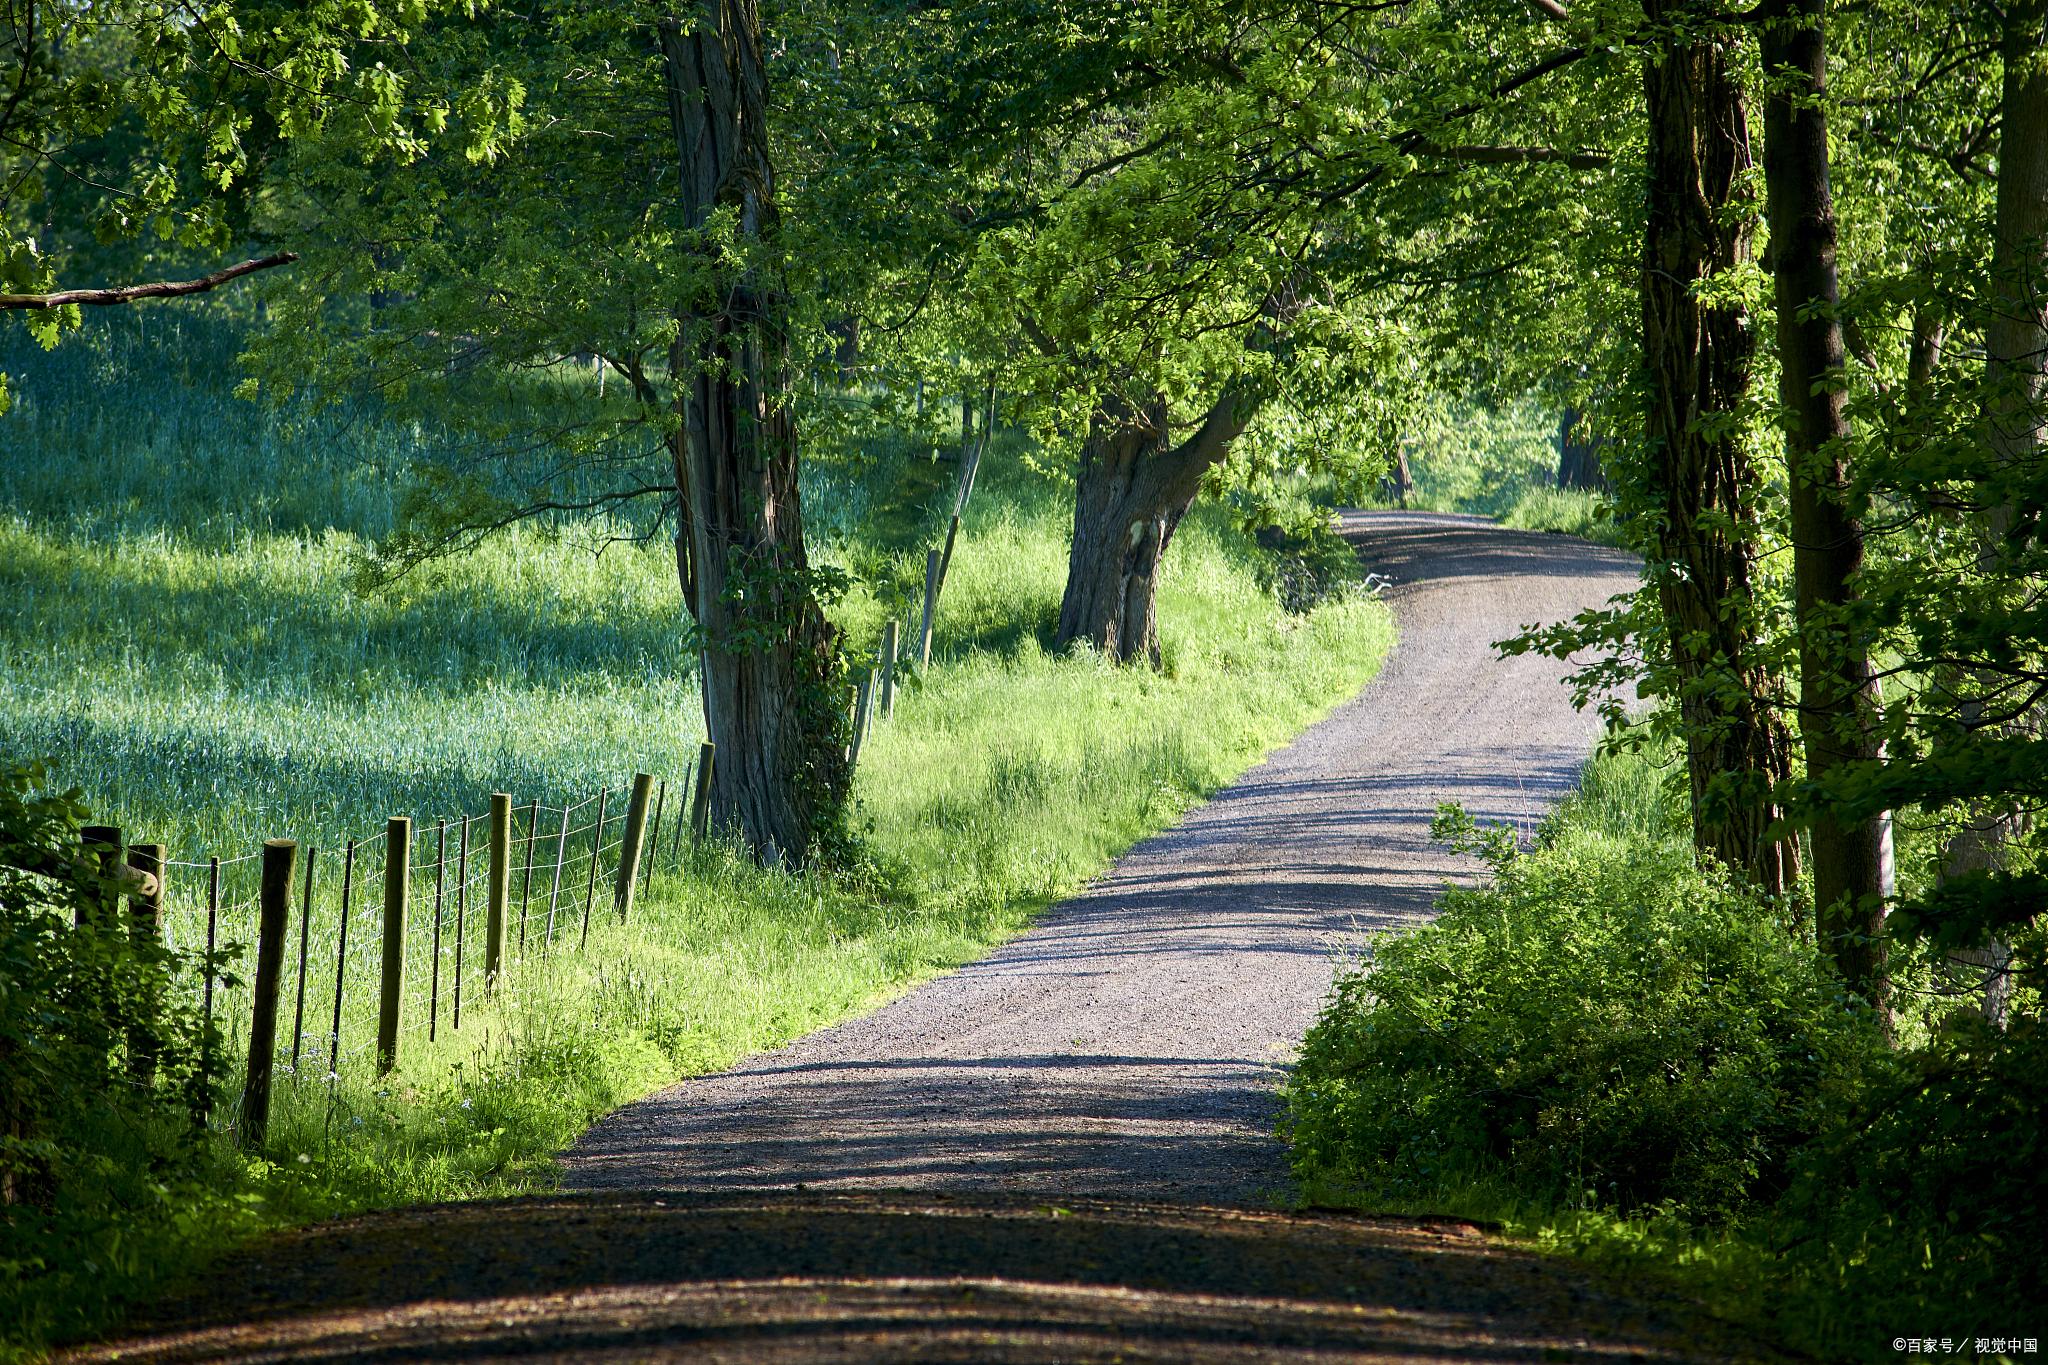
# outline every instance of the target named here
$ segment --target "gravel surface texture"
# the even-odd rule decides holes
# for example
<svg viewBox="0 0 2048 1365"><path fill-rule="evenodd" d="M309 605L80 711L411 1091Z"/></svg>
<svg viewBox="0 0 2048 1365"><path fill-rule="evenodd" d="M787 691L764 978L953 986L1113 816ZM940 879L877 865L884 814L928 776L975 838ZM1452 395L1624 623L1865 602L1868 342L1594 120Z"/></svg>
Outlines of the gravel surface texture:
<svg viewBox="0 0 2048 1365"><path fill-rule="evenodd" d="M1572 538L1507 531L1479 517L1356 512L1343 523L1371 570L1387 578L1400 641L1380 676L1361 693L1172 829L1131 849L1107 876L991 956L868 1015L626 1107L602 1122L562 1158L568 1189L886 1188L961 1192L1090 1194L1205 1203L1266 1204L1285 1200L1290 1184L1275 1133L1276 1084L1331 981L1334 960L1363 932L1424 918L1442 884L1473 873L1428 838L1437 804L1456 800L1480 818L1531 827L1571 785L1599 733L1595 716L1572 710L1557 661L1497 658L1493 645L1531 623L1559 621L1633 587L1635 560Z"/></svg>

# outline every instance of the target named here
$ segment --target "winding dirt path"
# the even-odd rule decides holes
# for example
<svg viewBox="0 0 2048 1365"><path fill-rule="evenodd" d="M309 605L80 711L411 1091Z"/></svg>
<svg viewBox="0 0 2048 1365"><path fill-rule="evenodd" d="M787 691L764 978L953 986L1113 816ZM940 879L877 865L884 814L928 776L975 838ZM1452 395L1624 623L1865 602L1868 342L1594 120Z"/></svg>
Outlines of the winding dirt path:
<svg viewBox="0 0 2048 1365"><path fill-rule="evenodd" d="M1554 662L1496 659L1490 645L1526 624L1569 616L1631 585L1631 560L1571 539L1506 532L1475 518L1377 513L1346 519L1368 566L1388 577L1401 643L1376 682L1173 830L1136 847L1099 884L987 959L863 1018L622 1109L564 1155L565 1196L397 1211L300 1230L257 1246L79 1360L707 1360L712 1361L1733 1360L1770 1354L1680 1300L1513 1247L1460 1223L1281 1212L1289 1187L1274 1128L1276 1080L1329 983L1334 955L1362 929L1421 919L1443 881L1469 874L1426 835L1436 804L1456 799L1484 818L1532 824L1570 786L1597 729L1570 708Z"/></svg>

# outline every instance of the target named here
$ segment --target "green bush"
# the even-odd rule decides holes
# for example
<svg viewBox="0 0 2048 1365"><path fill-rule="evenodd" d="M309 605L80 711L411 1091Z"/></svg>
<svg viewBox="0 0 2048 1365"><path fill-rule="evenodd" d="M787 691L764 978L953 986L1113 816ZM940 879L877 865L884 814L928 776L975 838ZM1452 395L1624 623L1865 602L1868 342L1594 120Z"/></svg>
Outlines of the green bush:
<svg viewBox="0 0 2048 1365"><path fill-rule="evenodd" d="M1769 1228L1770 1238L1809 1279L1808 1329L1818 1348L1878 1356L1904 1323L1940 1322L1987 1336L2011 1323L2034 1322L2048 1299L2048 1202L2042 1198L2043 1170L2048 1164L2048 1032L2037 1018L2016 1018L2008 1032L1998 1032L1973 1014L1958 1017L1929 1045L1904 1055L1799 1156L1797 1178ZM1967 1323L1954 1316L1967 1307Z"/></svg>
<svg viewBox="0 0 2048 1365"><path fill-rule="evenodd" d="M134 1250L126 1228L192 1204L181 1188L207 1158L194 1113L205 1085L197 1063L204 1038L198 1013L170 987L178 959L156 936L133 934L120 886L81 850L80 825L85 813L75 794L42 794L40 767L0 767L0 1273L0 1339L54 1325Z"/></svg>
<svg viewBox="0 0 2048 1365"><path fill-rule="evenodd" d="M1341 974L1290 1081L1288 1127L1296 1168L1310 1188L1350 1187L1386 1201L1634 1212L1664 1206L1698 1222L1723 1222L1785 1188L1790 1152L1820 1128L1880 1044L1871 1020L1848 1005L1823 966L1753 899L1697 867L1679 837L1622 837L1555 824L1543 848L1522 855L1504 830L1482 835L1463 812L1447 807L1435 832L1488 861L1491 886L1446 891L1435 922L1373 943L1369 959ZM1614 800L1596 788L1588 802Z"/></svg>

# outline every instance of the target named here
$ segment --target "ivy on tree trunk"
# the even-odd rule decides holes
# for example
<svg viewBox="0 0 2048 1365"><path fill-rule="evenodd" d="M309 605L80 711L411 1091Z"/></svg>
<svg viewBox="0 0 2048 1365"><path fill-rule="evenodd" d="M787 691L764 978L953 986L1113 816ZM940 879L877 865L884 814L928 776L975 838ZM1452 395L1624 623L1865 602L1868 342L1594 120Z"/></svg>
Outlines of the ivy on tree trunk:
<svg viewBox="0 0 2048 1365"><path fill-rule="evenodd" d="M1749 390L1755 345L1750 320L1741 304L1701 295L1701 285L1727 275L1751 257L1745 181L1753 166L1744 96L1729 51L1691 0L1652 4L1645 14L1672 34L1649 51L1644 70L1648 129L1645 254L1640 286L1647 390L1645 491L1654 524L1647 565L1664 621L1687 755L1697 845L1773 895L1796 883L1796 847L1774 831L1781 814L1773 793L1790 772L1790 736L1776 709L1777 684L1756 646L1756 505L1763 481L1743 445L1739 412Z"/></svg>
<svg viewBox="0 0 2048 1365"><path fill-rule="evenodd" d="M713 286L676 306L677 336L668 358L676 395L670 447L680 499L678 573L702 643L706 732L717 747L710 803L713 825L736 830L765 862L804 857L838 830L848 783L836 632L824 616L804 541L786 354L787 303L767 270L749 257L773 238L776 222L758 8L753 0L705 0L692 21L667 20L659 31L687 226L702 233L718 211L729 211L736 239L728 253L742 262L713 267Z"/></svg>

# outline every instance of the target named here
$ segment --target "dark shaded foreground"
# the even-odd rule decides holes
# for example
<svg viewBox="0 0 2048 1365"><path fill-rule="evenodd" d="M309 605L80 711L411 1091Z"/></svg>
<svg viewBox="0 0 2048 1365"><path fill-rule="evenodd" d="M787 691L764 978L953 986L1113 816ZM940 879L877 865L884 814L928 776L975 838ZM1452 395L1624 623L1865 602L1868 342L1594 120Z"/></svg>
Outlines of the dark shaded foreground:
<svg viewBox="0 0 2048 1365"><path fill-rule="evenodd" d="M1731 1329L1681 1301L1501 1243L1468 1224L1081 1200L1053 1204L992 1196L786 1192L577 1196L432 1207L373 1215L283 1234L212 1268L114 1341L73 1351L66 1361L601 1361L667 1359L761 1362L874 1361L1696 1361L1770 1358Z"/></svg>

